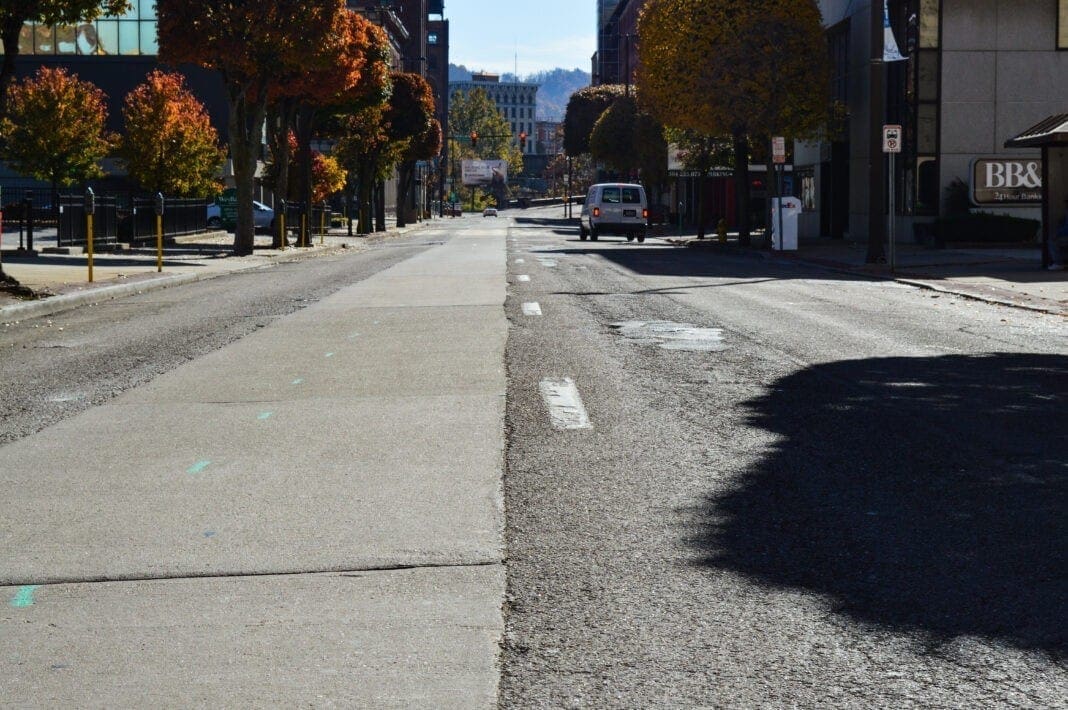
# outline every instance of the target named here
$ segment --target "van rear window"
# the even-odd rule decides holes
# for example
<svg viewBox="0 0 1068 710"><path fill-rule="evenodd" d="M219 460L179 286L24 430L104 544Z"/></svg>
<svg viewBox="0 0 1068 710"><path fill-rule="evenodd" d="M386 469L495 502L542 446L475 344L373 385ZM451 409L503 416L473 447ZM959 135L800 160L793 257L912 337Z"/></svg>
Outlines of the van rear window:
<svg viewBox="0 0 1068 710"><path fill-rule="evenodd" d="M637 188L622 188L622 202L626 204L641 204L640 192Z"/></svg>
<svg viewBox="0 0 1068 710"><path fill-rule="evenodd" d="M616 187L604 187L601 200L603 203L614 204L620 204L620 188Z"/></svg>

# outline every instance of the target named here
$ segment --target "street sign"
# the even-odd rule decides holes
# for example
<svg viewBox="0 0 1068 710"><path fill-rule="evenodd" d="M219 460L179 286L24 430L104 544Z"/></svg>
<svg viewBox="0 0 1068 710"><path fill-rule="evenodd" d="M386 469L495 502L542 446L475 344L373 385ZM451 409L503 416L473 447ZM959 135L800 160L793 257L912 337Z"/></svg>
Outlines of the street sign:
<svg viewBox="0 0 1068 710"><path fill-rule="evenodd" d="M786 158L785 137L772 137L772 143L773 163L778 164L785 164Z"/></svg>
<svg viewBox="0 0 1068 710"><path fill-rule="evenodd" d="M898 125L884 125L883 130L883 152L888 153L898 153L902 152L902 126Z"/></svg>

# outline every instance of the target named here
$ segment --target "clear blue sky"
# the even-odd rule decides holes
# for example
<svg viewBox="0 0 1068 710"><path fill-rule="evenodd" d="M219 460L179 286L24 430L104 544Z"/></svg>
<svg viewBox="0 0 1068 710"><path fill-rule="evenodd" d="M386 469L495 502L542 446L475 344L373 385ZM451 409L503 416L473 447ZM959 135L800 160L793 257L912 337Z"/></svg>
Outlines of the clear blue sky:
<svg viewBox="0 0 1068 710"><path fill-rule="evenodd" d="M444 0L444 17L450 21L450 62L464 65L469 69L501 73L514 71L518 55L518 73L522 76L539 71L557 68L590 70L590 59L596 48L595 29L596 1L591 0Z"/></svg>

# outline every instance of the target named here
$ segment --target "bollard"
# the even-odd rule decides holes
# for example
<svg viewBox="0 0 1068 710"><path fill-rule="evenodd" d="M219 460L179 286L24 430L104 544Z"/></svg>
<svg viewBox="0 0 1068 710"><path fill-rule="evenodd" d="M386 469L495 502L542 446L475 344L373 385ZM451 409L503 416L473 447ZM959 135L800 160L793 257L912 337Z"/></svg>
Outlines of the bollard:
<svg viewBox="0 0 1068 710"><path fill-rule="evenodd" d="M280 220L279 224L280 234L280 248L283 252L287 247L286 213L287 202L284 199L279 201L277 216Z"/></svg>
<svg viewBox="0 0 1068 710"><path fill-rule="evenodd" d="M32 192L27 192L23 204L26 223L26 251L33 253L34 219L32 206L33 202Z"/></svg>
<svg viewBox="0 0 1068 710"><path fill-rule="evenodd" d="M326 226L325 222L326 210L326 205L324 202L322 209L321 215L320 234L320 246L323 246L325 244L325 240Z"/></svg>
<svg viewBox="0 0 1068 710"><path fill-rule="evenodd" d="M93 217L95 213L95 194L91 188L87 188L86 191L84 205L86 217L87 254L88 272L88 282L92 283L94 281L93 272Z"/></svg>
<svg viewBox="0 0 1068 710"><path fill-rule="evenodd" d="M158 192L154 200L154 205L156 216L157 244L157 272L161 274L163 263L163 224L164 202L164 197L161 192Z"/></svg>
<svg viewBox="0 0 1068 710"><path fill-rule="evenodd" d="M302 210L301 217L301 235L300 239L302 248L307 248L308 244L308 216L306 210Z"/></svg>

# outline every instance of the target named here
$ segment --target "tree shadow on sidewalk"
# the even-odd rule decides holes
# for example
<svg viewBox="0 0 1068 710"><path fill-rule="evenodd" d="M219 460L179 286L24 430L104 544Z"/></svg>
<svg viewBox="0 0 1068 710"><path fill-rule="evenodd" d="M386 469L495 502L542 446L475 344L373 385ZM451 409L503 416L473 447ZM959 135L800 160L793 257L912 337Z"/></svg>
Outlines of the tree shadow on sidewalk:
<svg viewBox="0 0 1068 710"><path fill-rule="evenodd" d="M1068 379L1068 356L1030 354L894 358L837 362L810 368L776 382L767 395L748 403L750 424L780 436L779 443L727 493L709 498L703 532L695 542L709 566L739 572L756 582L827 595L836 611L862 623L925 633L933 647L957 637L975 635L1063 658L1068 657Z"/></svg>

